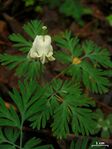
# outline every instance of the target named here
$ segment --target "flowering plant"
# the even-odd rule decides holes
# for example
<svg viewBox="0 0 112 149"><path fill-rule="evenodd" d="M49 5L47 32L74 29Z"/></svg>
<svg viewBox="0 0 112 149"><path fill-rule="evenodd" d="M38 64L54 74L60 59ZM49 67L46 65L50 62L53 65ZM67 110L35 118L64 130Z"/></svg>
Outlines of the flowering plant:
<svg viewBox="0 0 112 149"><path fill-rule="evenodd" d="M22 35L18 34L14 34L10 35L10 39L15 42L14 47L19 49L22 53L21 55L17 55L1 54L0 59L2 65L7 65L10 69L14 69L16 74L23 80L18 83L19 90L14 88L9 94L13 102L9 108L7 108L3 100L0 99L0 147L5 148L8 146L8 148L31 149L42 149L53 148L54 144L49 143L53 145L45 145L39 146L40 142L40 139L32 138L26 141L24 137L24 129L27 125L28 129L33 130L37 130L37 135L39 129L44 134L42 130L45 129L52 139L54 137L59 140L66 139L71 133L76 136L83 135L92 135L98 133L102 129L100 124L100 128L98 129L98 125L97 123L99 119L97 110L97 106L94 99L89 95L92 93L99 93L101 94L107 92L110 86L109 79L112 73L112 63L110 59L110 54L108 50L100 48L91 41L85 41L81 44L79 38L73 37L71 33L67 31L60 35L53 37L53 42L56 43L57 50L53 51L53 48L51 44L51 36L49 35L43 34L43 25L40 21L32 21L24 25L24 29L30 37L27 41ZM44 82L41 82L41 77L43 73L46 73L46 68L49 63L54 63L58 64L63 66L63 70L61 69L57 71L55 67L53 68L55 76L46 82L45 78L42 78ZM70 149L77 149L78 144L73 141L70 146ZM110 119L109 124L109 129L104 130L110 131L110 126L112 121ZM87 140L81 143L87 145ZM57 143L57 148L60 148L60 144ZM47 60L49 62L48 64L46 64Z"/></svg>

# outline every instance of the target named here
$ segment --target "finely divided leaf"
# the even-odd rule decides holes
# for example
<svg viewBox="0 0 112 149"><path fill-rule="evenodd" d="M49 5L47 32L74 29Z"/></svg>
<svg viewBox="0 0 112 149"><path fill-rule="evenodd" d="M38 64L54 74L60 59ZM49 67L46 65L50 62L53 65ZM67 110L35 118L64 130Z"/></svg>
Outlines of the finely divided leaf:
<svg viewBox="0 0 112 149"><path fill-rule="evenodd" d="M54 148L50 145L40 145L41 141L40 139L33 138L29 140L25 143L25 144L23 149L52 149Z"/></svg>
<svg viewBox="0 0 112 149"><path fill-rule="evenodd" d="M1 61L2 65L6 65L9 69L15 69L17 75L21 77L24 77L28 79L34 79L38 77L43 70L43 66L41 64L37 59L37 61L28 59L26 54L26 56L22 56L12 55L14 56L7 54L1 54L0 57L0 63Z"/></svg>
<svg viewBox="0 0 112 149"><path fill-rule="evenodd" d="M15 129L16 128L6 127L8 128L0 129L0 148L3 149L7 149L5 148L12 149L16 149L16 147L19 147L15 144L19 136L19 130Z"/></svg>
<svg viewBox="0 0 112 149"><path fill-rule="evenodd" d="M30 40L26 40L22 35L18 33L18 34L13 33L13 35L12 33L9 37L9 39L15 43L14 46L15 47L19 50L25 53L27 53L30 49L32 45L32 42Z"/></svg>
<svg viewBox="0 0 112 149"><path fill-rule="evenodd" d="M43 91L41 87L37 84L35 80L31 81L29 83L26 81L24 81L24 83L19 82L20 93L15 89L13 89L13 92L10 92L10 95L13 101L17 107L21 115L21 116L24 120L24 121L30 117L31 117L37 113L41 111L43 111L43 110L45 106L45 100L42 100L41 97L43 93Z"/></svg>
<svg viewBox="0 0 112 149"><path fill-rule="evenodd" d="M14 107L11 106L8 110L7 107L6 107L4 102L3 99L0 98L0 126L11 126L15 127L20 128L20 121L18 116L15 110L14 111Z"/></svg>
<svg viewBox="0 0 112 149"><path fill-rule="evenodd" d="M41 21L37 20L31 20L31 21L27 23L23 26L24 30L32 37L33 41L34 39L37 35L42 35L43 31L42 29L43 25L43 23Z"/></svg>

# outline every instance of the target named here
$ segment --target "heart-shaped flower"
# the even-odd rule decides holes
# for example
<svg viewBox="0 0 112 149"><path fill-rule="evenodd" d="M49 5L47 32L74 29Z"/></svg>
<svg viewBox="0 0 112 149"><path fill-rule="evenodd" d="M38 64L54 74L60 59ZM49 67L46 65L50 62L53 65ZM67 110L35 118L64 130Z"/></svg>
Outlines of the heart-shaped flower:
<svg viewBox="0 0 112 149"><path fill-rule="evenodd" d="M48 35L37 35L34 40L32 47L29 52L28 54L28 58L35 59L39 59L41 62L43 64L48 61L54 61L55 59L53 56L53 48L51 44L51 37Z"/></svg>

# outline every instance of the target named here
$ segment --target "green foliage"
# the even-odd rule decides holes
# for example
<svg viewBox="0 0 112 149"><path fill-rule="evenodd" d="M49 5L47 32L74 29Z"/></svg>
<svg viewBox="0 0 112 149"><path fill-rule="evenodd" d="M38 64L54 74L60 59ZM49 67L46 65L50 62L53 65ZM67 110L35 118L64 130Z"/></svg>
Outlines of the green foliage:
<svg viewBox="0 0 112 149"><path fill-rule="evenodd" d="M92 14L92 10L88 7L84 6L81 2L81 0L46 0L48 1L42 0L38 2L35 0L23 0L25 4L26 7L31 6L33 6L34 10L37 11L41 12L42 10L42 6L44 5L48 5L48 7L53 8L58 8L58 11L68 17L72 17L78 24L82 26L83 24L84 26L84 21L82 20L82 16L86 15L87 14Z"/></svg>
<svg viewBox="0 0 112 149"><path fill-rule="evenodd" d="M35 39L36 35L41 35L43 31L42 30L43 23L41 21L35 20L31 20L31 21L25 24L24 24L23 28L25 32L29 35L32 40L31 42L30 40L26 40L22 35L18 34L14 34L14 33L9 36L9 39L15 43L14 46L15 47L19 50L25 53L27 53L30 49L32 45L32 41L33 41Z"/></svg>
<svg viewBox="0 0 112 149"><path fill-rule="evenodd" d="M26 78L29 79L33 79L37 78L42 71L43 71L43 67L40 62L35 60L31 60L27 58L27 55L23 56L12 55L14 56L7 54L0 54L0 63L1 61L2 65L6 65L9 69L15 69L16 73L17 76L21 77L21 76Z"/></svg>
<svg viewBox="0 0 112 149"><path fill-rule="evenodd" d="M19 83L20 93L15 89L13 89L13 92L10 92L10 95L12 99L19 111L21 115L21 119L25 121L27 119L33 115L34 115L39 112L43 110L44 108L45 101L40 99L40 97L43 93L43 90L42 92L41 87L36 84L35 85L35 81L30 81L29 84L26 80L23 84L20 81Z"/></svg>
<svg viewBox="0 0 112 149"><path fill-rule="evenodd" d="M2 143L6 141L6 140L9 141L14 142L12 143L16 142L19 136L19 130L8 127L7 128L1 129L0 130L0 143Z"/></svg>
<svg viewBox="0 0 112 149"><path fill-rule="evenodd" d="M110 25L111 27L112 25L112 14L111 14L106 17L106 18L108 22Z"/></svg>
<svg viewBox="0 0 112 149"><path fill-rule="evenodd" d="M94 128L94 123L92 111L87 109L88 105L93 103L92 102L90 99L89 99L83 96L78 86L79 85L74 85L72 82L66 81L63 83L59 81L56 81L54 85L53 83L54 90L55 88L55 84L57 84L59 85L57 89L58 89L57 91L58 95L60 95L57 100L59 100L61 104L55 109L54 118L54 122L52 126L53 128L54 134L59 136L60 137L62 136L60 135L66 136L67 133L69 133L69 127L68 122L71 122L72 120L72 124L71 126L74 133L77 134L82 133L84 136L84 134L88 135L88 133L92 133L91 128ZM86 121L84 120L86 116L87 118L89 114L89 119L86 118ZM86 108L82 108L83 105Z"/></svg>
<svg viewBox="0 0 112 149"><path fill-rule="evenodd" d="M3 102L1 99L1 111L4 111L0 114L2 115L0 121L1 126L5 125L6 126L14 126L18 128L20 128L20 122L24 123L26 119L27 120L31 121L31 125L34 129L35 127L39 129L42 127L45 128L47 122L51 115L53 119L52 127L53 133L53 134L59 138L66 137L66 135L69 131L69 125L71 120L72 122L72 128L73 132L77 134L82 133L83 135L86 134L93 133L92 130L96 125L94 120L94 116L91 110L88 109L90 105L94 105L94 103L88 98L83 95L82 94L79 88L79 86L73 84L69 81L65 81L64 83L60 80L55 80L50 84L49 88L48 85L44 88L40 87L39 85L35 85L35 81L30 81L28 84L26 81L22 84L20 81L19 84L20 94L15 88L11 93L10 91L10 95L17 108L19 113L20 113L20 121L18 117L18 116L14 110L12 111L12 115L8 115L7 113L10 113L10 108L8 111L4 104L3 106ZM48 91L45 95L43 93L47 87ZM6 122L3 121L3 117L4 118ZM9 124L9 120L12 121ZM14 122L12 122L13 119Z"/></svg>
<svg viewBox="0 0 112 149"><path fill-rule="evenodd" d="M50 145L46 145L38 146L41 142L41 140L39 139L33 138L29 140L28 140L24 146L24 148L22 149L29 149L27 148L34 149L52 149L54 148Z"/></svg>
<svg viewBox="0 0 112 149"><path fill-rule="evenodd" d="M109 81L107 78L108 73L102 69L102 65L105 69L109 69L108 70L112 68L112 63L110 59L110 54L107 49L104 49L100 48L90 41L86 41L82 43L82 46L80 43L78 38L73 38L70 32L65 32L61 38L61 36L57 36L56 35L55 40L57 44L60 48L64 48L64 51L62 51L56 52L56 58L61 62L69 65L68 68L65 72L73 77L77 80L83 82L84 86L89 90L96 93L103 93L107 91L109 85ZM110 71L110 75L112 73L111 69Z"/></svg>
<svg viewBox="0 0 112 149"><path fill-rule="evenodd" d="M15 127L20 128L20 122L19 118L17 114L12 106L8 109L10 110L7 109L2 99L0 97L0 126L11 126Z"/></svg>
<svg viewBox="0 0 112 149"><path fill-rule="evenodd" d="M25 146L24 144L24 149L25 149L32 148L30 149L36 148L34 147L41 143L40 139L33 138L26 142ZM37 146L37 148L38 148L38 147Z"/></svg>
<svg viewBox="0 0 112 149"><path fill-rule="evenodd" d="M34 3L37 1L33 0L22 0L26 3L25 4L26 7L34 5Z"/></svg>
<svg viewBox="0 0 112 149"><path fill-rule="evenodd" d="M32 45L32 42L31 41L27 41L23 36L18 33L18 34L13 33L13 34L10 35L9 38L11 41L15 42L14 47L18 48L19 50L25 53L28 52Z"/></svg>
<svg viewBox="0 0 112 149"><path fill-rule="evenodd" d="M81 18L82 16L83 14L84 16L84 6L82 6L79 0L74 0L76 1L72 0L66 0L61 6L59 10L61 11L59 12L61 12L67 16L70 16L74 18L74 20L75 18L77 22L81 25L83 25L84 22L83 22Z"/></svg>
<svg viewBox="0 0 112 149"><path fill-rule="evenodd" d="M38 59L29 59L27 55L32 46L32 42L33 42L36 35L43 35L42 26L44 25L39 21L32 21L24 25L24 29L30 37L29 41L25 39L22 35L18 34L11 34L10 39L15 42L15 46L18 50L22 51L21 55L0 54L0 61L2 65L6 65L10 69L15 69L17 75L21 77L25 81L19 81L18 85L18 89L13 89L9 93L10 98L12 99L11 106L7 108L4 101L0 97L0 127L6 127L0 129L0 148L17 149L15 148L24 149L41 149L54 148L50 145L39 145L43 143L38 139L34 137L24 140L24 133L23 129L26 123L31 129L35 129L40 130L44 128L52 129L52 135L58 139L66 138L68 133L73 133L77 136L82 134L83 136L97 133L102 130L101 135L103 137L109 137L110 133L112 129L111 125L112 121L112 116L111 114L106 118L99 112L92 110L96 105L92 98L85 95L85 90L90 91L97 93L103 93L107 91L109 87L110 83L108 78L112 76L112 63L110 59L110 54L107 49L103 49L99 47L90 41L81 42L77 37L73 37L71 33L66 31L62 36L56 36L54 40L59 48L59 51L55 51L55 56L56 60L64 64L66 68L60 72L57 76L53 78L50 82L45 80L41 77L44 66ZM79 147L81 148L89 146L87 138L80 143L78 142L72 142L70 148L76 149ZM67 75L61 79L57 78L63 74ZM37 75L39 79L37 81Z"/></svg>
<svg viewBox="0 0 112 149"><path fill-rule="evenodd" d="M94 105L94 103L88 98L83 95L82 94L79 88L80 87L71 83L73 82L68 81L62 82L62 80L54 80L48 88L45 94L46 97L48 98L46 102L46 108L44 108L43 112L38 113L34 115L33 114L29 121L33 121L33 128L37 127L39 130L41 125L44 128L47 121L50 117L51 115L53 118L53 123L51 124L52 128L53 134L59 138L67 137L66 136L66 134L70 132L69 127L70 123L71 124L73 125L71 126L74 133L77 134L82 133L84 136L84 134L88 135L89 133L93 133L92 130L96 124L95 125L94 116L91 110L88 109L89 105ZM38 118L38 119L35 118L39 117Z"/></svg>
<svg viewBox="0 0 112 149"><path fill-rule="evenodd" d="M100 132L99 131L101 132L101 137L104 138L109 138L112 132L112 114L109 114L109 115L105 117L103 113L99 108L97 111L97 119L98 119L96 128L96 132Z"/></svg>
<svg viewBox="0 0 112 149"><path fill-rule="evenodd" d="M19 87L20 93L16 90L18 89L13 89L13 91L9 93L11 98L13 101L17 111L18 111L18 113L15 111L13 106L11 106L8 110L6 107L3 100L1 98L0 101L0 126L8 126L18 128L18 130L7 128L3 133L1 129L0 132L0 142L1 144L6 142L7 144L8 142L9 146L14 145L15 148L16 146L14 143L19 136L19 134L18 132L22 131L25 121L32 117L32 116L37 114L37 113L41 112L45 109L45 105L46 103L44 99L40 97L43 95L43 91L39 85L35 84L35 81L30 81L29 83L26 81L24 81L24 83L19 82ZM41 142L33 137L32 139L28 141L25 145L23 149L27 149L28 145L30 148L28 149L40 149L49 148L49 145L45 146L37 147L37 145ZM5 139L4 134L5 132L5 135L7 139ZM22 137L21 134L20 137ZM2 146L4 146L3 144ZM6 145L5 146L6 148Z"/></svg>
<svg viewBox="0 0 112 149"><path fill-rule="evenodd" d="M60 13L62 13L66 16L72 17L72 18L76 20L76 21L79 25L83 25L84 23L82 19L82 16L86 14L91 14L92 12L92 10L91 9L86 7L82 5L80 0L67 0L61 1L63 0L57 0L59 1L55 0L51 1L52 0L47 0L46 4L47 2L50 6L51 7L53 8L58 7Z"/></svg>
<svg viewBox="0 0 112 149"><path fill-rule="evenodd" d="M43 25L44 24L40 21L38 20L34 20L32 21L31 21L24 25L23 27L26 32L26 34L27 32L29 36L32 37L33 41L36 36L37 35L42 35L43 31L42 29Z"/></svg>
<svg viewBox="0 0 112 149"><path fill-rule="evenodd" d="M112 63L110 59L110 54L108 50L107 49L103 49L99 47L94 43L91 41L85 41L82 46L83 49L85 54L83 58L89 58L91 62L95 65L95 64L98 65L102 65L103 67L107 67L107 68L111 67L112 69Z"/></svg>
<svg viewBox="0 0 112 149"><path fill-rule="evenodd" d="M41 72L42 74L43 68L43 67L40 62L36 60L32 60L28 58L26 54L28 53L32 46L32 43L35 38L36 35L38 34L38 35L42 34L42 28L43 24L40 22L42 21L34 20L24 25L24 27L23 27L26 32L32 39L32 41L28 40L25 39L22 35L18 34L13 34L9 36L9 39L15 43L14 46L15 47L19 50L23 52L25 54L23 55L12 55L14 56L7 54L0 54L0 61L2 64L3 65L7 65L7 67L11 69L15 69L16 70L16 74L21 77L22 76L29 79L36 78L38 77Z"/></svg>
<svg viewBox="0 0 112 149"><path fill-rule="evenodd" d="M72 143L70 145L70 149L87 149L85 148L90 149L92 148L92 144L93 145L96 145L96 142L98 142L98 139L94 138L93 140L92 138L91 144L89 140L89 139L85 137L86 138L80 139L79 139L76 141L72 141ZM101 149L105 149L105 147L101 146L97 146L99 147L96 146L94 147L93 148L95 148L98 149L96 148Z"/></svg>
<svg viewBox="0 0 112 149"><path fill-rule="evenodd" d="M43 106L42 111L41 109L38 113L32 114L32 116L28 118L31 123L31 127L34 129L35 128L39 129L38 130L42 128L46 128L45 127L47 123L47 122L52 114L51 107L49 101L48 99L47 101L47 99L49 95L46 95L47 92L46 91L48 87L48 85L43 88L41 86L39 91L37 92L39 93L43 93L40 95L44 95L39 97L41 98L40 102L44 102L44 106L43 104L42 108ZM31 110L34 110L32 109L28 110L31 112ZM37 108L36 104L35 107L36 108ZM37 118L38 116L38 120Z"/></svg>
<svg viewBox="0 0 112 149"><path fill-rule="evenodd" d="M6 128L4 129L0 129L0 148L3 149L7 149L5 148L10 149L17 149L15 148L22 149L52 149L54 148L50 145L41 145L40 147L41 141L42 140L35 138L33 138L27 141L24 145L24 147L20 148L19 145L16 144L18 140L20 133L19 135L19 130L14 129L10 128Z"/></svg>

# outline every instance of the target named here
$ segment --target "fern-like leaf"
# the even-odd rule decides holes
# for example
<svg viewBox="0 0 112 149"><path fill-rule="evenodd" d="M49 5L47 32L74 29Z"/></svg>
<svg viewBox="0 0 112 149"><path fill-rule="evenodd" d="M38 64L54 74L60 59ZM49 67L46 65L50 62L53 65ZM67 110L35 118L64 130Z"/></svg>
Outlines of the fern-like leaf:
<svg viewBox="0 0 112 149"><path fill-rule="evenodd" d="M5 129L0 129L0 148L3 149L7 149L5 148L10 149L16 149L16 147L20 147L19 146L15 144L19 136L19 130L11 128L3 128Z"/></svg>
<svg viewBox="0 0 112 149"><path fill-rule="evenodd" d="M43 23L41 21L37 20L32 20L28 23L27 23L23 26L24 30L28 33L31 38L32 36L32 39L36 39L34 38L38 35L42 35L43 29L42 31Z"/></svg>
<svg viewBox="0 0 112 149"><path fill-rule="evenodd" d="M54 121L52 125L52 130L54 135L61 139L62 138L66 137L66 136L69 132L69 125L68 127L69 122L69 118L68 105L65 103L61 104L55 111L54 116Z"/></svg>
<svg viewBox="0 0 112 149"><path fill-rule="evenodd" d="M111 74L111 70L108 69L111 69L112 67L112 63L110 59L110 53L105 49L100 48L90 41L85 41L81 47L81 43L79 46L79 41L77 38L73 38L70 32L65 32L62 38L60 36L55 39L57 45L64 49L64 51L56 52L56 58L63 63L67 64L68 66L67 71L63 72L72 76L77 80L80 82L83 82L84 86L89 90L96 93L106 93L109 87L109 80L107 79L108 75ZM103 69L102 71L102 66L104 67L109 70L109 74L105 71Z"/></svg>
<svg viewBox="0 0 112 149"><path fill-rule="evenodd" d="M1 53L0 58L0 63L1 61L2 65L6 65L9 69L15 69L17 76L24 77L28 79L30 79L34 78L34 79L38 77L43 68L43 67L39 61L31 60L28 59L27 56L19 56L13 55L13 56L8 54L4 54L2 55Z"/></svg>
<svg viewBox="0 0 112 149"><path fill-rule="evenodd" d="M21 117L24 121L28 119L30 117L31 117L37 113L43 110L45 106L45 100L40 99L40 98L42 95L43 91L39 85L35 84L35 81L30 81L29 84L26 80L24 83L19 82L20 93L15 89L13 89L13 92L10 92L10 95L13 101L17 107L21 115Z"/></svg>
<svg viewBox="0 0 112 149"><path fill-rule="evenodd" d="M112 68L112 63L110 58L110 54L108 50L107 49L103 49L99 47L94 43L91 41L85 41L82 46L83 49L85 53L85 56L82 58L89 58L93 64L97 66L99 64L105 67L110 68L108 67Z"/></svg>
<svg viewBox="0 0 112 149"><path fill-rule="evenodd" d="M31 40L27 40L20 34L19 33L17 34L14 33L9 36L9 39L15 43L14 46L15 47L19 50L25 53L29 53L28 52L31 48L33 40L34 40L37 35L42 35L42 27L43 25L41 21L37 20L34 20L30 21L31 22L25 24L23 27L25 31L32 39L32 42Z"/></svg>
<svg viewBox="0 0 112 149"><path fill-rule="evenodd" d="M63 138L66 137L67 133L69 133L69 125L71 120L72 122L72 129L74 133L79 134L81 133L85 135L85 134L88 135L89 133L93 133L92 129L96 127L96 124L94 119L94 115L93 115L91 110L88 109L89 105L94 105L94 103L88 98L83 95L82 94L78 85L77 84L73 84L71 81L67 81L63 82L60 80L55 80L52 82L52 86L54 91L54 95L59 103L55 108L54 113L54 117L53 115L54 121L52 125L53 134L59 138ZM86 118L89 117L88 119Z"/></svg>
<svg viewBox="0 0 112 149"><path fill-rule="evenodd" d="M30 49L32 45L32 42L25 39L21 34L16 34L14 33L10 35L9 38L9 39L15 43L14 46L15 47L19 49L21 51L25 53L27 53Z"/></svg>
<svg viewBox="0 0 112 149"><path fill-rule="evenodd" d="M6 107L4 102L3 99L0 98L0 126L11 126L15 127L20 128L20 121L18 116L14 109L15 108L11 106L8 110L7 107Z"/></svg>
<svg viewBox="0 0 112 149"><path fill-rule="evenodd" d="M29 149L27 148L32 149L52 149L54 148L50 145L40 145L41 141L40 139L33 138L29 140L25 143L25 144L23 148L24 149Z"/></svg>
<svg viewBox="0 0 112 149"><path fill-rule="evenodd" d="M101 146L96 147L98 146L93 146L91 145L96 145L96 142L100 141L99 140L95 138L91 140L91 143L90 140L88 138L84 137L83 139L79 139L75 141L72 141L71 145L70 143L70 149L84 149L89 148L87 149L96 148L101 149L105 149L105 147Z"/></svg>

